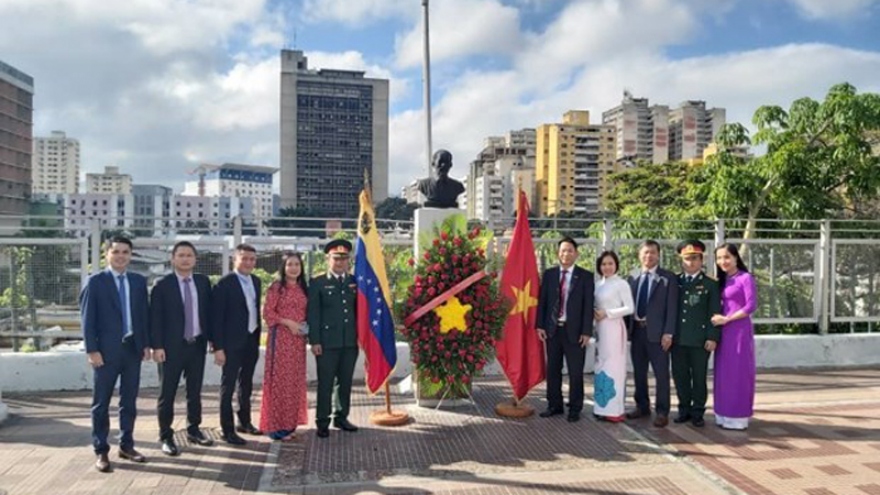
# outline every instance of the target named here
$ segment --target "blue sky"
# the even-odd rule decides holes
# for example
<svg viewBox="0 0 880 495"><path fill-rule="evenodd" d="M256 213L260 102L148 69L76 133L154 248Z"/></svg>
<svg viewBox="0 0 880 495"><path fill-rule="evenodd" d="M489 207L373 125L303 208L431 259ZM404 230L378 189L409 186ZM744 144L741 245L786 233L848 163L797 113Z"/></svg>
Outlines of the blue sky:
<svg viewBox="0 0 880 495"><path fill-rule="evenodd" d="M3 0L0 4L0 59L36 77L35 132L40 136L59 129L82 141L83 173L116 164L133 174L137 183L163 183L181 189L187 170L200 161L278 165L278 50L295 45L306 52L313 68L348 68L391 79L390 194L398 194L401 186L423 174L425 164L422 108L420 0L145 0L109 3L102 0ZM880 91L880 0L431 0L435 147L449 148L455 156L454 175L461 176L488 136L559 120L566 109L589 109L596 123L602 111L618 103L625 88L656 103L673 105L690 98L728 109L728 121L748 122L757 105L774 103L786 106L802 95L820 99L832 84L848 80L862 91Z"/></svg>

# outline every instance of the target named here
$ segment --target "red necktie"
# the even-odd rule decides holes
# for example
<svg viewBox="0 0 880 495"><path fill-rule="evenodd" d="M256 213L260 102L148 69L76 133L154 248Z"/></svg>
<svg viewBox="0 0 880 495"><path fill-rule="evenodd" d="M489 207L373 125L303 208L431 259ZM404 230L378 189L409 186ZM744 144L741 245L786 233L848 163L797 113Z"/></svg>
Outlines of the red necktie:
<svg viewBox="0 0 880 495"><path fill-rule="evenodd" d="M559 304L557 317L559 319L563 318L566 301L566 288L565 283L567 270L562 268L559 284Z"/></svg>

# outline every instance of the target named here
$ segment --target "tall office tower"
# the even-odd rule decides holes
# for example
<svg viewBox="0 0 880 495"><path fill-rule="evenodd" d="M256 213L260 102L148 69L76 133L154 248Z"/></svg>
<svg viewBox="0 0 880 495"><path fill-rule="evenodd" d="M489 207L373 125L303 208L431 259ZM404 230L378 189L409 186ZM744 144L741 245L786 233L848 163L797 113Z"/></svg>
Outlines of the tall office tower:
<svg viewBox="0 0 880 495"><path fill-rule="evenodd" d="M80 144L78 140L67 137L63 131L53 131L49 137L35 137L34 142L34 148L32 174L33 194L75 194L79 191L80 159Z"/></svg>
<svg viewBox="0 0 880 495"><path fill-rule="evenodd" d="M299 50L283 50L281 54L281 159L280 190L282 207L296 206L318 210L327 215L353 217L358 213L358 196L363 187L365 170L370 174L374 202L379 203L388 196L389 80L366 78L363 71L332 69L309 69L307 57Z"/></svg>
<svg viewBox="0 0 880 495"><path fill-rule="evenodd" d="M29 210L29 203L32 192L32 180L31 176L33 143L33 107L34 81L32 77L0 61L0 214L15 215L25 215Z"/></svg>
<svg viewBox="0 0 880 495"><path fill-rule="evenodd" d="M667 106L659 105L649 106L648 98L634 98L629 91L625 91L623 100L620 105L604 112L602 116L604 125L613 125L616 130L616 159L633 162L638 161L646 161L652 163L663 163L669 160L669 110Z"/></svg>
<svg viewBox="0 0 880 495"><path fill-rule="evenodd" d="M601 204L606 188L606 177L622 166L616 163L616 127L609 125L591 125L589 112L572 110L563 115L563 123L542 125L537 128L536 145L536 182L538 210L542 215L553 215L563 212L594 214L601 210Z"/></svg>
<svg viewBox="0 0 880 495"><path fill-rule="evenodd" d="M690 100L680 104L677 108L670 111L669 118L670 140L670 160L701 160L705 149L712 142L726 121L726 110L722 108L715 108L707 109L705 101Z"/></svg>
<svg viewBox="0 0 880 495"><path fill-rule="evenodd" d="M526 192L529 202L533 204L535 185L535 148L536 136L535 129L527 129L509 131L506 136L492 136L485 139L483 148L476 158L470 164L466 184L468 218L479 219L484 221L511 218L515 216L516 200L516 191L520 187Z"/></svg>

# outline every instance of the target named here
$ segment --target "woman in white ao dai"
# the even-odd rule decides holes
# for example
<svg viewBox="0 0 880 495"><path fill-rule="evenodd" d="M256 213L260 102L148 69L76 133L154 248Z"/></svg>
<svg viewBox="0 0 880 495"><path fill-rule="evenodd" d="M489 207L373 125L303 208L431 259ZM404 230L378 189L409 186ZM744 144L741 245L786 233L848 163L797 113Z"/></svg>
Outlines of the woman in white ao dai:
<svg viewBox="0 0 880 495"><path fill-rule="evenodd" d="M629 283L617 275L619 260L614 251L605 251L598 257L596 270L598 282L595 287L595 328L598 350L594 379L594 414L600 419L619 423L624 420L625 386L627 375L627 331L623 318L634 313L634 303Z"/></svg>

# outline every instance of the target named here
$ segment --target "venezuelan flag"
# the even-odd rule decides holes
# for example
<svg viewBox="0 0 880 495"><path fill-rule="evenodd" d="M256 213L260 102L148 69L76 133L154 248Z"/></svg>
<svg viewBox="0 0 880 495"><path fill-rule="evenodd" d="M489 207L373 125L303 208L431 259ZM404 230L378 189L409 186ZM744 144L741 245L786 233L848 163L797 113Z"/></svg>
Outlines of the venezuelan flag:
<svg viewBox="0 0 880 495"><path fill-rule="evenodd" d="M358 287L357 304L357 320L358 342L365 355L366 384L370 393L374 394L385 384L396 364L395 327L391 311L391 297L381 245L376 226L374 211L369 193L365 190L360 193L360 210L358 226L358 239L356 248L355 275Z"/></svg>

